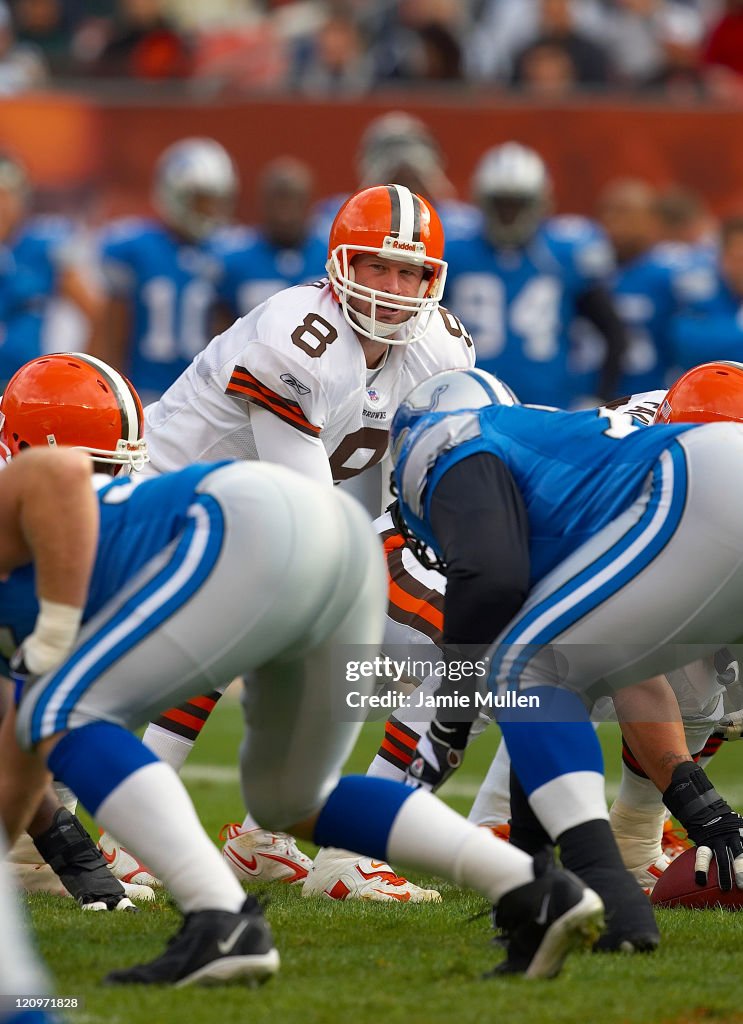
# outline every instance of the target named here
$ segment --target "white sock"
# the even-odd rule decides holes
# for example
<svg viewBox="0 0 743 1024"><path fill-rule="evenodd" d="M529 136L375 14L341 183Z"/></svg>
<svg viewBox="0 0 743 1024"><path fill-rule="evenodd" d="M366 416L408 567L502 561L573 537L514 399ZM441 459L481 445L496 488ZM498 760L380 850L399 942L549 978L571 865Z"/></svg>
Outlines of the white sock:
<svg viewBox="0 0 743 1024"><path fill-rule="evenodd" d="M505 892L532 881L534 877L532 857L496 838L487 830L479 828L466 820L428 792L419 789L403 803L394 821L388 840L387 851L390 862L413 865L419 870L432 872L478 891L493 903L497 903Z"/></svg>
<svg viewBox="0 0 743 1024"><path fill-rule="evenodd" d="M96 810L96 819L160 878L173 895L184 913L205 909L238 910L245 899L245 894L223 858L205 833L183 784L170 767L158 761L145 765L132 773L109 794Z"/></svg>
<svg viewBox="0 0 743 1024"><path fill-rule="evenodd" d="M5 843L4 836L0 830L0 948L2 952L0 959L0 996L42 996L51 991L48 979L33 949L29 938L30 930L26 921L20 912L18 896L5 863Z"/></svg>
<svg viewBox="0 0 743 1024"><path fill-rule="evenodd" d="M568 772L551 780L533 791L529 796L529 804L549 835L554 840L565 831L589 821L600 819L608 820L603 774L592 771Z"/></svg>
<svg viewBox="0 0 743 1024"><path fill-rule="evenodd" d="M467 819L475 824L491 826L509 823L510 815L510 757L505 743L502 739L486 776L479 789Z"/></svg>
<svg viewBox="0 0 743 1024"><path fill-rule="evenodd" d="M141 742L162 761L170 766L175 772L179 773L194 746L194 742L171 732L151 722L147 727Z"/></svg>
<svg viewBox="0 0 743 1024"><path fill-rule="evenodd" d="M663 808L662 795L654 783L648 778L637 775L623 761L621 779L617 798L624 806L637 810L645 809L650 812Z"/></svg>
<svg viewBox="0 0 743 1024"><path fill-rule="evenodd" d="M243 820L241 827L241 831L249 831L262 828L261 827L248 811Z"/></svg>
<svg viewBox="0 0 743 1024"><path fill-rule="evenodd" d="M612 805L610 813L610 823L625 866L632 870L652 864L661 856L662 850L661 840L663 832L664 814L665 809L662 805L654 807L633 808L617 798Z"/></svg>
<svg viewBox="0 0 743 1024"><path fill-rule="evenodd" d="M384 758L377 754L373 759L366 772L367 776L389 779L393 781L402 781L405 776L405 771L394 765Z"/></svg>

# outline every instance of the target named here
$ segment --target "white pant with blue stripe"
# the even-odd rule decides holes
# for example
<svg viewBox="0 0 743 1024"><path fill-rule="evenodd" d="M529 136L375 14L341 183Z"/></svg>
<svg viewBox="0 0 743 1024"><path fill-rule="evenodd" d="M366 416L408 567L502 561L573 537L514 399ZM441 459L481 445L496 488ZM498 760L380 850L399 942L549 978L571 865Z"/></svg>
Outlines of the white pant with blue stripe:
<svg viewBox="0 0 743 1024"><path fill-rule="evenodd" d="M743 425L719 422L682 435L663 457L635 503L544 578L532 591L524 606L492 647L493 671L490 681L502 689L514 685L520 689L557 682L594 697L684 666L743 637ZM552 645L549 655L534 653L547 644Z"/></svg>
<svg viewBox="0 0 743 1024"><path fill-rule="evenodd" d="M550 694L572 691L590 703L599 696L681 667L724 646L733 646L743 634L743 427L734 423L711 424L683 435L664 453L635 503L557 567L534 588L524 606L493 645L490 686L499 693L540 689L544 701L540 712L507 713L511 720L527 725L531 717L543 723L531 735L532 745L550 735ZM538 814L539 792L554 801L555 789L546 784L563 773L593 772L588 754L584 767L569 748L553 755L548 769L542 769L534 745L528 751L528 731L509 734L504 722L504 732L516 770ZM569 728L551 726L564 742L572 737ZM569 705L558 700L554 722L565 722L560 713Z"/></svg>
<svg viewBox="0 0 743 1024"><path fill-rule="evenodd" d="M184 533L145 566L130 585L85 626L75 650L60 669L39 681L22 701L18 718L19 742L27 747L59 732L102 720L134 729L168 707L251 672L244 699L246 731L241 757L244 798L252 813L264 826L281 828L318 810L334 787L361 725L343 720L345 685L344 644L362 645L375 652L381 641L386 610L386 577L381 549L368 517L355 500L278 466L241 462L219 468L202 480Z"/></svg>

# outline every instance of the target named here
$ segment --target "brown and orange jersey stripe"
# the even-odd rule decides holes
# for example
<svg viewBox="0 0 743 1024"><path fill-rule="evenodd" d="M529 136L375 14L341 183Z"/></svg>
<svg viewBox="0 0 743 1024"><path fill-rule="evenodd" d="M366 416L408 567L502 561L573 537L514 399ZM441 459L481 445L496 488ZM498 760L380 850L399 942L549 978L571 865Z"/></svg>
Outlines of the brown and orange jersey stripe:
<svg viewBox="0 0 743 1024"><path fill-rule="evenodd" d="M303 433L313 436L319 436L321 428L310 422L305 415L299 403L281 396L262 383L244 367L236 365L225 390L226 394L259 406L277 415Z"/></svg>
<svg viewBox="0 0 743 1024"><path fill-rule="evenodd" d="M416 629L428 637L436 644L440 645L444 621L444 596L437 591L429 589L409 573L403 564L403 551L405 543L401 534L394 530L388 530L380 534L386 558L388 573L388 615L396 622Z"/></svg>

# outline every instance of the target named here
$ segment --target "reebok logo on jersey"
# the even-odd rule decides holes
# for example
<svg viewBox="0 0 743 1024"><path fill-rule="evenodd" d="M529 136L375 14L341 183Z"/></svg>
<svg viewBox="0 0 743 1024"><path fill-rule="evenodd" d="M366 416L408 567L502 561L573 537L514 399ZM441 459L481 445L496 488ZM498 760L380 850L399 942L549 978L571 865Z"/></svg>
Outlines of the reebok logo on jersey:
<svg viewBox="0 0 743 1024"><path fill-rule="evenodd" d="M280 375L280 379L290 387L292 388L301 396L309 394L311 389L305 385L293 375L287 372Z"/></svg>

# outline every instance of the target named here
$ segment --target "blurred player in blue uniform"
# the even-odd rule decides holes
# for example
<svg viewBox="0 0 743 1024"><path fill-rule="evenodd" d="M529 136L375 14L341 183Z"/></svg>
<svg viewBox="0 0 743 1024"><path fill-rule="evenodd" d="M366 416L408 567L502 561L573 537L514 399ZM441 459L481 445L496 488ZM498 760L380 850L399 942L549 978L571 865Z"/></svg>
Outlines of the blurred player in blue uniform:
<svg viewBox="0 0 743 1024"><path fill-rule="evenodd" d="M490 149L479 162L473 178L473 194L483 213L483 227L476 237L462 241L447 239L448 276L445 302L473 335L478 365L506 380L524 402L566 407L581 400L588 383L571 363L574 353L570 331L578 316L588 319L605 340L606 349L597 384L600 396L615 396L625 333L605 286L612 267L610 251L604 235L593 222L577 217L549 217L551 187L546 167L536 152L512 142Z"/></svg>
<svg viewBox="0 0 743 1024"><path fill-rule="evenodd" d="M492 639L489 686L497 697L538 696L543 710L496 712L516 773L513 832L525 847L551 840L560 846L563 862L601 893L614 919L606 940L615 947L651 948L658 938L636 885L623 867L608 824L600 750L583 703L610 694L623 724L631 724L631 742L668 727L671 746L655 753L652 779L703 855L715 853L723 884L743 886L741 822L690 759L674 693L657 677L738 638L743 597L743 543L738 506L743 497L743 431L737 423L677 424L646 430L611 410L571 413L512 407L499 382L482 381L477 370L440 373L415 389L399 407L391 432L395 479L404 523L444 563L447 582L444 610L445 658L477 657ZM411 779L428 786L440 784L460 762L472 720L455 722L439 709L408 770ZM629 699L644 701L652 689L652 718L625 718ZM722 502L715 481L726 489Z"/></svg>
<svg viewBox="0 0 743 1024"><path fill-rule="evenodd" d="M684 369L709 360L743 360L743 217L734 215L721 223L719 251L714 263L687 277L684 282L684 306L673 319L671 326L671 345L674 362Z"/></svg>
<svg viewBox="0 0 743 1024"><path fill-rule="evenodd" d="M160 396L185 369L211 338L220 265L212 247L214 233L228 224L232 217L238 189L237 173L229 155L214 139L189 137L168 148L159 159L154 177L153 202L159 219L126 218L108 226L101 239L100 256L108 293L102 336L91 352L129 376L145 403Z"/></svg>
<svg viewBox="0 0 743 1024"><path fill-rule="evenodd" d="M404 112L394 111L378 117L369 123L362 136L356 155L356 168L358 189L380 184L397 183L433 202L440 216L447 244L458 239L472 238L479 230L482 217L477 208L456 198L454 187L445 172L444 156L434 136L422 120ZM314 213L314 231L326 245L333 220L348 195L344 193L331 196L317 204Z"/></svg>
<svg viewBox="0 0 743 1024"><path fill-rule="evenodd" d="M293 158L285 157L273 161L264 168L259 181L260 224L254 228L235 227L219 233L215 241L215 249L223 266L217 292L228 316L227 326L283 288L316 280L324 276L328 245L310 232L309 211L313 185L311 171L307 165Z"/></svg>
<svg viewBox="0 0 743 1024"><path fill-rule="evenodd" d="M60 338L58 331L50 331L50 318L60 300L74 308L82 322L76 340L82 344L92 343L100 326L102 299L89 274L84 270L83 247L79 233L70 221L60 216L30 216L32 196L31 184L24 166L10 154L0 152L0 318L0 383L4 383L28 360L65 345L69 338Z"/></svg>
<svg viewBox="0 0 743 1024"><path fill-rule="evenodd" d="M33 764L22 763L1 791L3 816L12 837L26 808L19 797L40 785L43 762L71 785L91 812L118 835L130 837L171 889L186 916L182 929L159 959L108 975L113 983L216 983L244 977L263 980L278 970L279 958L255 897L248 898L201 828L182 784L129 730L176 697L185 697L208 681L217 686L252 668L244 702L246 734L240 757L244 795L266 823L296 826L298 833L328 846L351 846L379 859L387 850L476 889L495 902L508 940L508 956L498 971L553 977L572 948L595 938L603 910L600 898L571 878L468 823L429 794L383 780L340 775L362 724L331 713L347 689L348 666L336 654L343 644L360 644L375 654L382 635L386 598L384 561L371 523L353 499L280 466L240 463L201 464L153 480L97 478L99 530L85 534L94 556L87 593L54 604L23 550L9 562L6 552L18 531L15 521L3 522L6 544L0 552L0 610L20 643L12 662L19 702L17 732L23 746L39 754ZM19 447L31 419L7 419L5 429ZM51 412L64 421L65 397L51 394L39 420ZM92 421L73 408L72 429L90 429ZM355 693L371 695L374 680L352 682ZM103 445L86 435L94 460ZM20 467L35 451L14 460ZM177 855L166 849L175 836ZM250 550L250 573L243 559Z"/></svg>
<svg viewBox="0 0 743 1024"><path fill-rule="evenodd" d="M701 251L687 244L663 242L655 190L643 180L626 179L613 182L600 195L598 206L598 217L612 245L616 267L611 279L611 288L616 307L627 328L628 345L622 362L623 371L619 387L620 394L638 394L662 388L668 384L667 378L673 364L669 336L672 318L681 306L686 283L705 273L708 257Z"/></svg>

